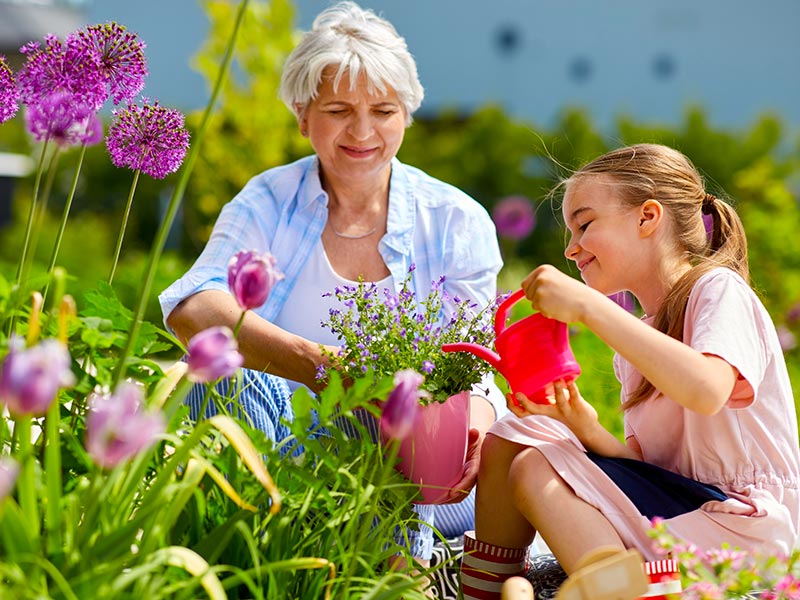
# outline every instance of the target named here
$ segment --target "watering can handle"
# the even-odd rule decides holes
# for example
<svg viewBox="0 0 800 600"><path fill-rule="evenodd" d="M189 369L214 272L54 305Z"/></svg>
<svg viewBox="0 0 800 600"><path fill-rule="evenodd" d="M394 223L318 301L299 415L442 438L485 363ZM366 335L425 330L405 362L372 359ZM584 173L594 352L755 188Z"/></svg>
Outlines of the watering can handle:
<svg viewBox="0 0 800 600"><path fill-rule="evenodd" d="M496 312L494 326L496 336L499 336L505 328L505 323L507 318L507 314L510 309L516 302L525 297L524 290L520 289L513 293L500 304Z"/></svg>

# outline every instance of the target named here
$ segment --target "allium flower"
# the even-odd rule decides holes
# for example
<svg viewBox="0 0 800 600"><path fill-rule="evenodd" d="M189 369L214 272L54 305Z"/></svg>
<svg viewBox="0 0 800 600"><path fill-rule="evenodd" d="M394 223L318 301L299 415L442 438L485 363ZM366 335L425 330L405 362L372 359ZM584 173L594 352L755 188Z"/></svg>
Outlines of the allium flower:
<svg viewBox="0 0 800 600"><path fill-rule="evenodd" d="M14 460L8 457L0 457L0 504L10 493L14 486L20 470L19 464Z"/></svg>
<svg viewBox="0 0 800 600"><path fill-rule="evenodd" d="M125 27L114 22L89 26L84 30L77 32L78 39L99 56L100 67L108 86L113 103L117 105L123 100L131 100L143 89L148 70L144 51L145 45L135 34L127 31Z"/></svg>
<svg viewBox="0 0 800 600"><path fill-rule="evenodd" d="M25 114L26 127L37 141L48 140L53 141L62 147L79 144L94 145L102 139L102 124L92 108L84 104L80 104L72 94L67 92L57 92L51 95L44 96L29 105Z"/></svg>
<svg viewBox="0 0 800 600"><path fill-rule="evenodd" d="M153 178L162 179L179 168L186 154L189 144L189 133L184 127L184 115L179 111L162 107L156 102L152 105L145 103L141 106L131 102L126 110L114 111L114 118L105 142L113 164L118 167L125 167L135 170L140 170Z"/></svg>
<svg viewBox="0 0 800 600"><path fill-rule="evenodd" d="M419 399L427 395L426 391L419 389L425 379L422 375L411 369L406 369L396 373L394 377L395 387L392 391L383 405L380 426L382 432L390 438L400 440L405 438L410 433L417 418L420 406Z"/></svg>
<svg viewBox="0 0 800 600"><path fill-rule="evenodd" d="M777 329L777 333L781 348L784 352L788 352L797 347L797 340L793 332L785 326L779 326Z"/></svg>
<svg viewBox="0 0 800 600"><path fill-rule="evenodd" d="M233 256L229 262L228 269L228 286L243 311L259 307L265 303L274 285L285 276L276 269L276 258L267 252L260 254L255 251L240 251Z"/></svg>
<svg viewBox="0 0 800 600"><path fill-rule="evenodd" d="M533 230L536 224L536 215L531 201L523 196L509 196L502 199L497 203L492 212L492 217L499 236L513 240L521 240L527 237Z"/></svg>
<svg viewBox="0 0 800 600"><path fill-rule="evenodd" d="M122 382L114 394L94 394L88 399L89 411L86 422L86 448L93 461L103 468L109 469L149 449L165 430L165 420L160 412L147 413L143 409L144 392L141 386L127 382Z"/></svg>
<svg viewBox="0 0 800 600"><path fill-rule="evenodd" d="M635 302L634 298L631 293L626 291L622 291L611 295L609 298L627 311L632 313L635 309Z"/></svg>
<svg viewBox="0 0 800 600"><path fill-rule="evenodd" d="M187 377L192 381L200 383L207 383L234 374L243 363L243 357L238 351L238 345L231 330L227 327L221 326L216 326L201 331L191 338L187 346L189 371Z"/></svg>
<svg viewBox="0 0 800 600"><path fill-rule="evenodd" d="M5 404L14 417L27 415L40 416L46 413L60 388L71 387L77 382L71 370L71 359L67 349L59 340L48 339L26 350L24 341L19 336L12 336L9 342L9 352L3 362L0 372L0 403Z"/></svg>
<svg viewBox="0 0 800 600"><path fill-rule="evenodd" d="M797 302L787 311L786 316L786 320L788 324L800 323L800 302Z"/></svg>
<svg viewBox="0 0 800 600"><path fill-rule="evenodd" d="M22 47L19 51L27 56L27 62L16 76L22 102L27 105L34 104L44 97L59 92L67 92L73 95L77 103L85 105L97 111L103 105L107 97L106 78L102 71L98 53L87 47L77 36L69 35L64 43L53 35L47 35L44 48L37 42L32 42Z"/></svg>
<svg viewBox="0 0 800 600"><path fill-rule="evenodd" d="M17 112L19 103L19 93L15 84L12 72L6 61L5 56L0 55L0 123L4 123L14 117Z"/></svg>

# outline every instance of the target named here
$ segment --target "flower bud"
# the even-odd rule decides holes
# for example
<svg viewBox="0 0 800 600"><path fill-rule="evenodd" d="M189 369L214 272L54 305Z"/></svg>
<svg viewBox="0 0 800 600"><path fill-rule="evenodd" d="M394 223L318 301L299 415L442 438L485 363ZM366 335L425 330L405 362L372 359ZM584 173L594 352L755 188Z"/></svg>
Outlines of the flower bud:
<svg viewBox="0 0 800 600"><path fill-rule="evenodd" d="M132 383L122 382L114 394L92 395L89 399L89 411L86 423L86 448L93 461L104 469L112 468L125 461L150 448L156 440L165 430L164 416L159 412L149 413L142 409L144 395L142 387Z"/></svg>
<svg viewBox="0 0 800 600"><path fill-rule="evenodd" d="M189 371L187 377L193 382L206 383L234 374L243 363L243 357L238 351L238 345L231 330L224 326L216 326L201 331L191 338L188 344L188 361Z"/></svg>
<svg viewBox="0 0 800 600"><path fill-rule="evenodd" d="M396 373L394 377L395 387L389 395L383 407L380 423L381 430L387 437L399 440L403 439L411 432L419 411L419 399L428 395L425 391L419 389L424 380L422 375L411 369L406 369Z"/></svg>
<svg viewBox="0 0 800 600"><path fill-rule="evenodd" d="M5 404L14 417L26 415L41 416L46 413L60 388L73 386L77 381L71 370L71 360L67 347L55 339L48 339L26 350L23 339L13 335L9 342L9 352L3 362L0 372L0 403Z"/></svg>
<svg viewBox="0 0 800 600"><path fill-rule="evenodd" d="M275 268L276 260L271 254L267 253L260 254L254 251L240 251L230 260L228 268L228 286L243 311L259 307L265 303L272 288L284 275Z"/></svg>

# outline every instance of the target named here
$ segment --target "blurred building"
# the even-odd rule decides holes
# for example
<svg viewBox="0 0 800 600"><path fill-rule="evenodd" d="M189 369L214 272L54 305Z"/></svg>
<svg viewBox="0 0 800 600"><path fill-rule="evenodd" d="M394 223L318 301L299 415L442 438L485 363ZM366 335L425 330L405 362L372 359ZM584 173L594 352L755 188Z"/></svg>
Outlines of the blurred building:
<svg viewBox="0 0 800 600"><path fill-rule="evenodd" d="M688 104L705 107L714 125L742 128L767 111L778 113L790 127L800 129L800 6L799 0L650 0L493 0L360 0L393 22L415 55L426 94L421 114L450 106L466 111L489 102L500 104L512 114L547 127L567 105L585 107L600 126L608 127L623 113L642 121L677 124ZM151 73L144 94L182 109L201 108L210 91L188 62L204 40L208 25L199 0L36 0L0 0L0 47L7 48L50 30L60 34L82 21L93 23L114 20L137 32L146 43ZM298 27L307 30L318 11L329 5L329 0L296 0ZM75 12L85 13L76 21Z"/></svg>

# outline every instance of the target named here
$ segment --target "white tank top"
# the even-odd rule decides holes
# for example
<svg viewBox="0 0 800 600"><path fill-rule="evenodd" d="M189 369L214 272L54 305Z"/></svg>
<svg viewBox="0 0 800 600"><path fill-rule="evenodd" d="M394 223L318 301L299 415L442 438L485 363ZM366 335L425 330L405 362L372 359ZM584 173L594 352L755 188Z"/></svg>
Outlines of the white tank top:
<svg viewBox="0 0 800 600"><path fill-rule="evenodd" d="M328 345L340 345L341 343L331 331L320 324L328 320L329 308L342 308L341 303L332 294L336 286L357 285L357 282L347 280L335 272L320 240L314 247L304 268L297 277L294 287L276 318L274 323L283 329L312 341ZM382 288L392 288L391 275L375 283ZM295 388L294 382L289 381L290 387ZM322 297L330 291L331 296Z"/></svg>

